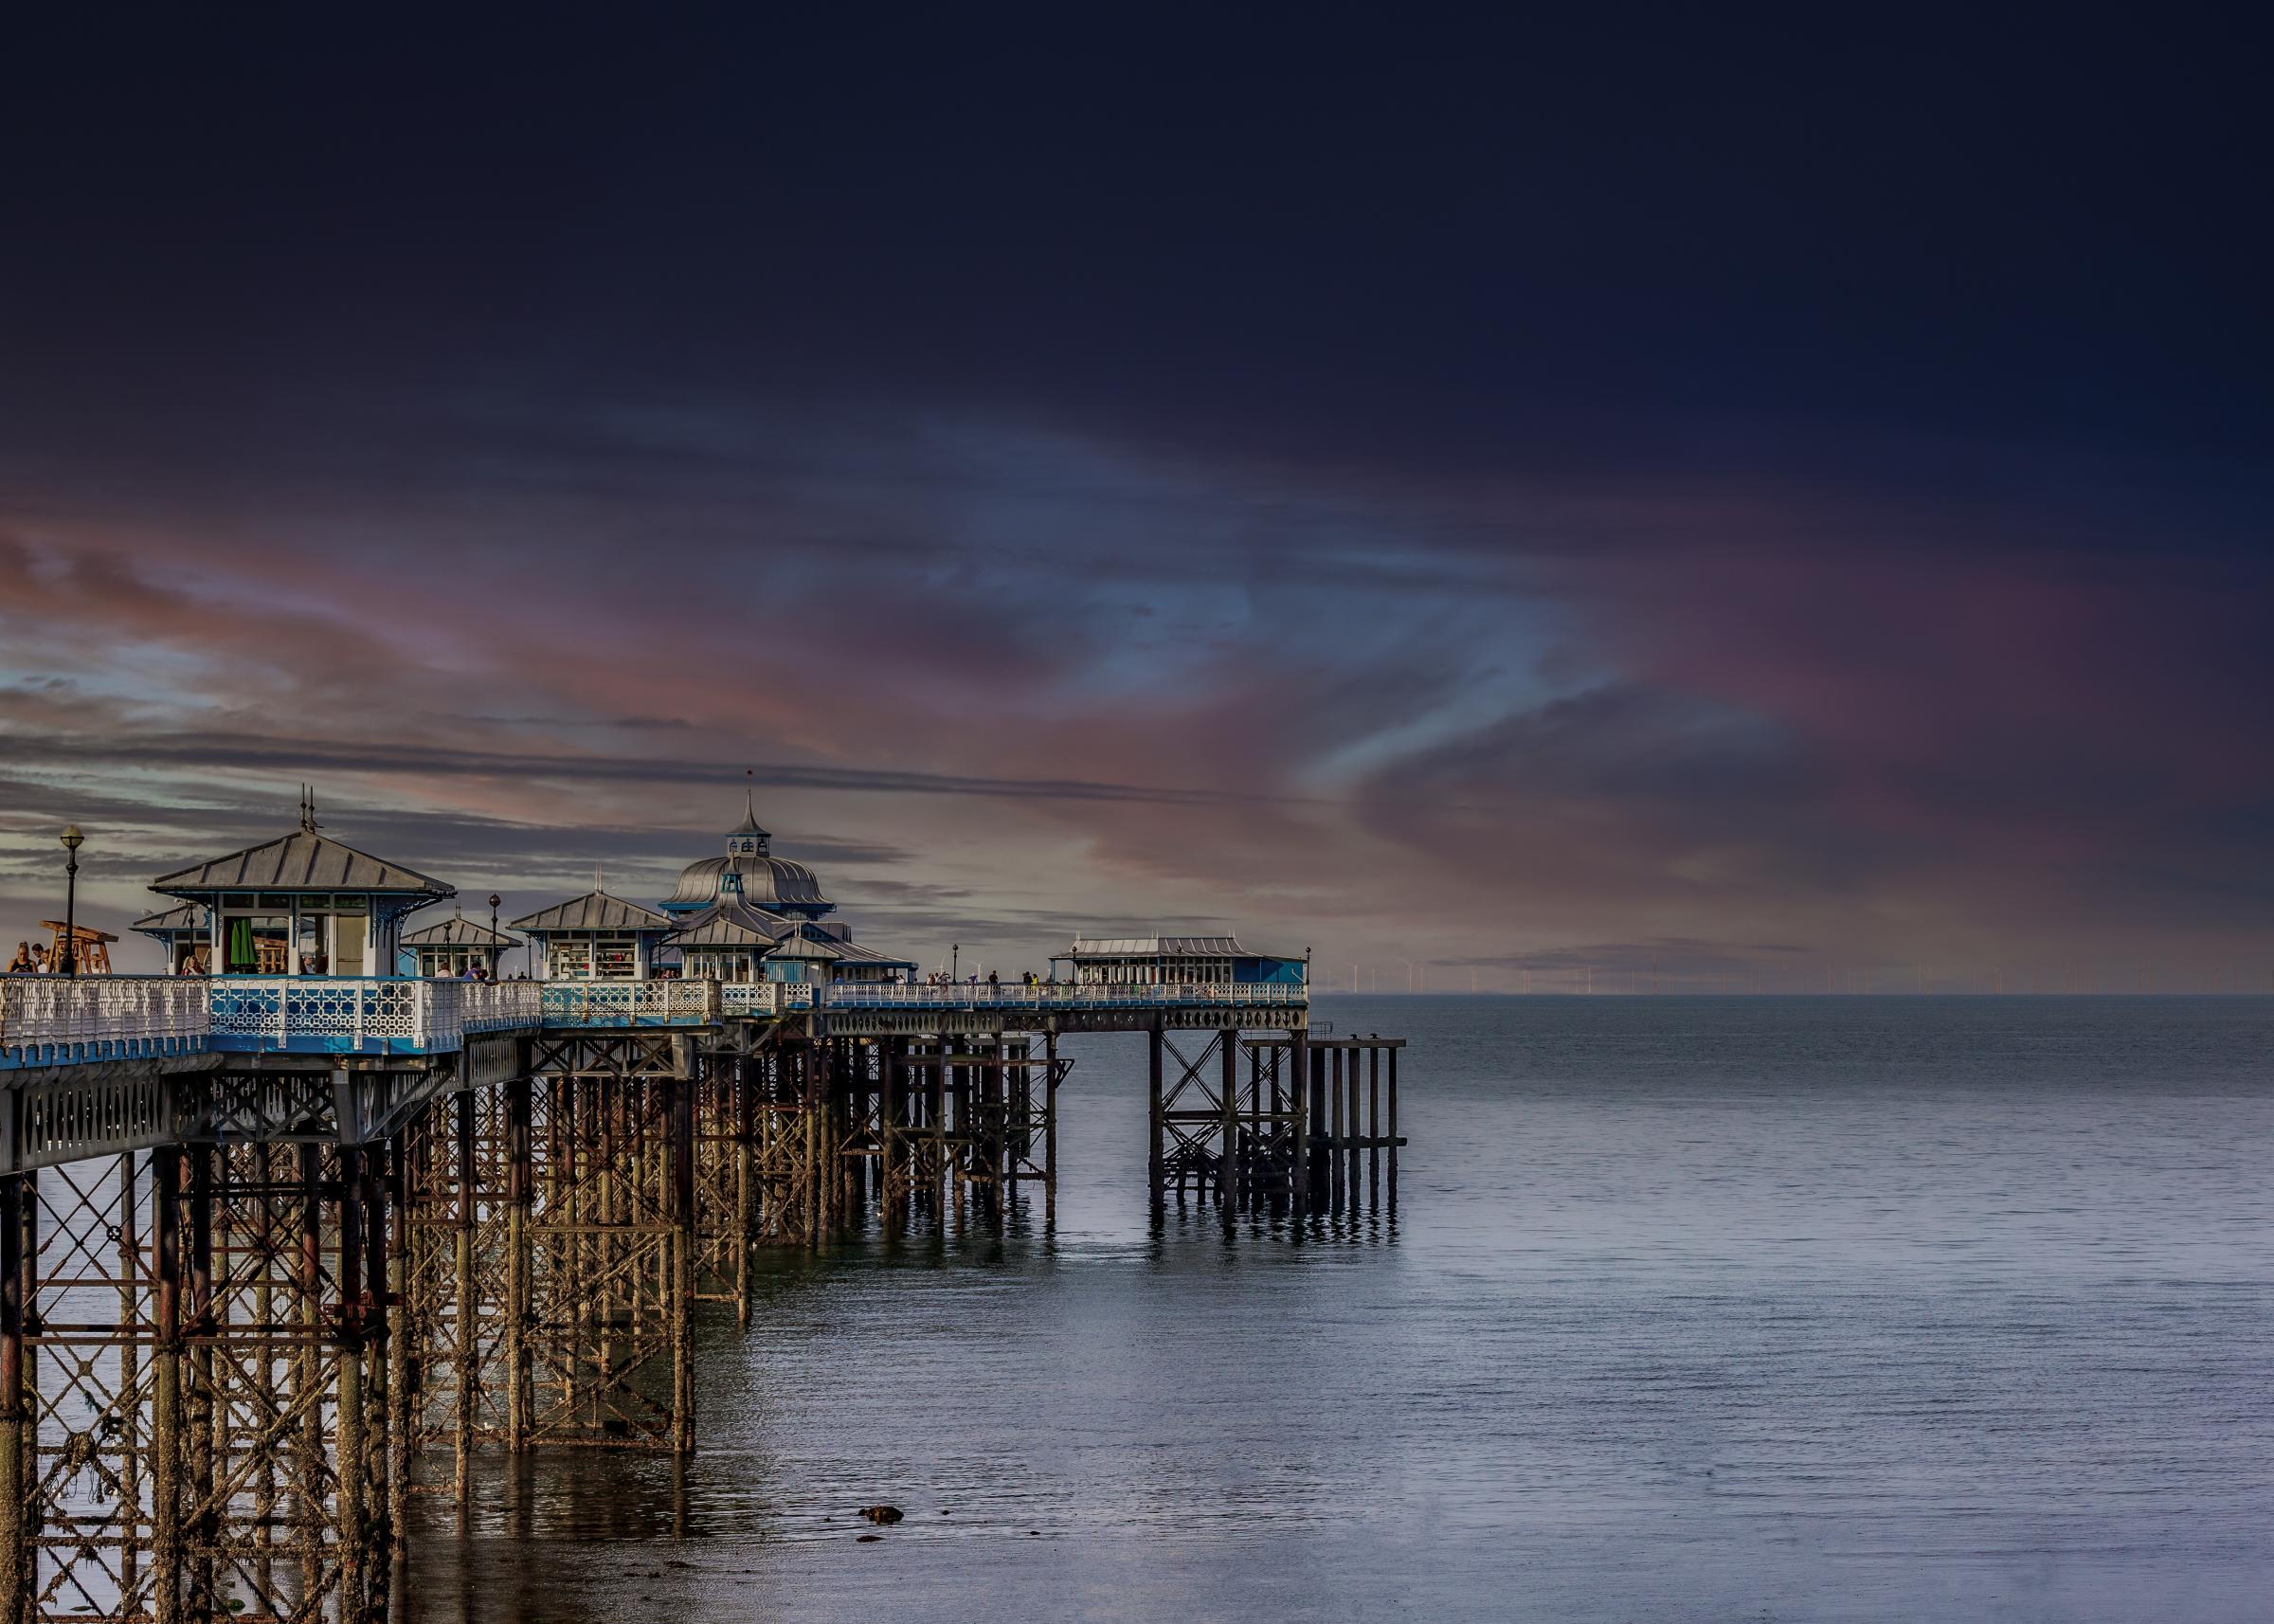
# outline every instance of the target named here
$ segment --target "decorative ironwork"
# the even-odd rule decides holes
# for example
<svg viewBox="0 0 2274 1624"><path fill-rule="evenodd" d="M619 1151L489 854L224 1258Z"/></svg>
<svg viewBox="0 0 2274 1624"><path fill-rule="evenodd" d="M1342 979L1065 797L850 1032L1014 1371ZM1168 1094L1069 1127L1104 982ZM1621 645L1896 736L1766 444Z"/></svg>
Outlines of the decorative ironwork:
<svg viewBox="0 0 2274 1624"><path fill-rule="evenodd" d="M0 1069L192 1054L203 1050L211 1026L204 981L165 977L16 977L0 978Z"/></svg>

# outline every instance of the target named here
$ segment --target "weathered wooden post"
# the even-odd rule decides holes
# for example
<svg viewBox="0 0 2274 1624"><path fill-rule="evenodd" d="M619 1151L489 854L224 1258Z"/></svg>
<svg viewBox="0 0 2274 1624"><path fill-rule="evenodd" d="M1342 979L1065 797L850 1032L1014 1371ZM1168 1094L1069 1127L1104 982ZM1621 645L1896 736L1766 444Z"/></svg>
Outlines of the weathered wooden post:
<svg viewBox="0 0 2274 1624"><path fill-rule="evenodd" d="M532 1078L523 1074L505 1083L506 1232L505 1295L502 1330L504 1376L507 1389L505 1425L507 1453L517 1456L528 1452L533 1414L532 1362L530 1334L532 1286L530 1223L535 1190L532 1122Z"/></svg>
<svg viewBox="0 0 2274 1624"><path fill-rule="evenodd" d="M1236 1026L1223 1029L1218 1033L1221 1136L1218 1198L1226 1226L1231 1224L1240 1190L1238 1082L1239 1029Z"/></svg>
<svg viewBox="0 0 2274 1624"><path fill-rule="evenodd" d="M477 1095L468 1086L447 1103L455 1117L456 1139L453 1146L457 1201L453 1274L456 1308L454 1348L457 1370L453 1421L454 1489L461 1530L470 1523L472 1461L479 1391L478 1308L476 1265L477 1219Z"/></svg>
<svg viewBox="0 0 2274 1624"><path fill-rule="evenodd" d="M190 1147L189 1238L184 1421L184 1493L188 1497L190 1531L187 1610L191 1618L210 1617L217 1609L215 1554L220 1539L220 1509L216 1502L215 1435L218 1410L215 1389L216 1307L212 1263L213 1146L201 1144Z"/></svg>
<svg viewBox="0 0 2274 1624"><path fill-rule="evenodd" d="M676 1075L665 1086L671 1090L670 1150L671 1294L672 1453L683 1457L694 1450L695 1398L693 1362L692 1308L695 1297L695 1255L696 1245L695 1178L695 1064L692 1045L681 1043Z"/></svg>
<svg viewBox="0 0 2274 1624"><path fill-rule="evenodd" d="M1286 1051L1287 1087L1293 1118L1293 1160L1290 1177L1290 1217L1299 1221L1307 1216L1309 1208L1308 1173L1308 1131L1309 1118L1306 1086L1310 1061L1306 1028L1290 1028Z"/></svg>
<svg viewBox="0 0 2274 1624"><path fill-rule="evenodd" d="M1055 1223L1055 1206L1057 1177L1057 1138L1059 1069L1056 1051L1057 1034L1055 1025L1045 1032L1045 1223Z"/></svg>
<svg viewBox="0 0 2274 1624"><path fill-rule="evenodd" d="M1150 1149L1148 1161L1148 1181L1152 1205L1157 1211L1164 1207L1165 1159L1164 1154L1164 1033L1162 1017L1155 1015L1148 1026L1148 1092L1150 1128Z"/></svg>
<svg viewBox="0 0 2274 1624"><path fill-rule="evenodd" d="M182 1597L186 1530L181 1478L185 1448L182 1398L180 1187L180 1147L163 1145L153 1151L155 1287L153 1366L152 1494L153 1614L158 1624L179 1624L184 1617ZM319 1517L311 1519L311 1526L321 1526Z"/></svg>

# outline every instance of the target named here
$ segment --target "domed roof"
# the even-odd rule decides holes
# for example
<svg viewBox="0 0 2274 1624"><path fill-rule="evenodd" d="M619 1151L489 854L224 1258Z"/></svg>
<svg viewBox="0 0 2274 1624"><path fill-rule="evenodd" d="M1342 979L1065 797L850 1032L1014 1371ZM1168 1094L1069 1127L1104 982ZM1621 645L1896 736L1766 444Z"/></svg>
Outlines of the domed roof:
<svg viewBox="0 0 2274 1624"><path fill-rule="evenodd" d="M692 862L683 870L668 905L709 905L728 893L724 877L731 872L740 876L740 898L749 905L767 909L785 905L814 907L829 906L811 869L801 863L768 855L742 854L730 857L714 857Z"/></svg>

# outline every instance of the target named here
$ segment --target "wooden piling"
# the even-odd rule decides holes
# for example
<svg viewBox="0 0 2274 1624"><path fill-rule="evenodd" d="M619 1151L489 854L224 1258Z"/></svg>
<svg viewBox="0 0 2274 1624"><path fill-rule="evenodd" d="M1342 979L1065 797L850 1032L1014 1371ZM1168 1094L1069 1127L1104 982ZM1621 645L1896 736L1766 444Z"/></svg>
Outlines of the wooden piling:
<svg viewBox="0 0 2274 1624"><path fill-rule="evenodd" d="M1165 1155L1164 1150L1165 1125L1164 1100L1164 1035L1162 1020L1156 1015L1148 1027L1148 1098L1150 1131L1150 1147L1148 1159L1148 1182L1151 1203L1158 1210L1164 1205Z"/></svg>
<svg viewBox="0 0 2274 1624"><path fill-rule="evenodd" d="M1239 1116L1238 1081L1239 1030L1234 1026L1218 1033L1220 1093L1219 1105L1222 1117L1218 1187L1218 1199L1225 1223L1230 1226L1239 1196Z"/></svg>

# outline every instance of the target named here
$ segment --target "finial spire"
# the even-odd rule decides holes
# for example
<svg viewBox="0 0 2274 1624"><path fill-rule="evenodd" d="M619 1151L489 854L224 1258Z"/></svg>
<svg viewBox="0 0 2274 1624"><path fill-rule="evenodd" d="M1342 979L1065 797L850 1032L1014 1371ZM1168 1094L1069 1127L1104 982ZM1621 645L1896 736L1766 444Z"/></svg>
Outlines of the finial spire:
<svg viewBox="0 0 2274 1624"><path fill-rule="evenodd" d="M727 851L730 857L767 855L770 836L756 821L754 809L754 767L746 768L746 814L741 823L729 833Z"/></svg>
<svg viewBox="0 0 2274 1624"><path fill-rule="evenodd" d="M314 833L319 828L316 815L316 801L312 785L302 783L299 811L299 826L303 832Z"/></svg>

